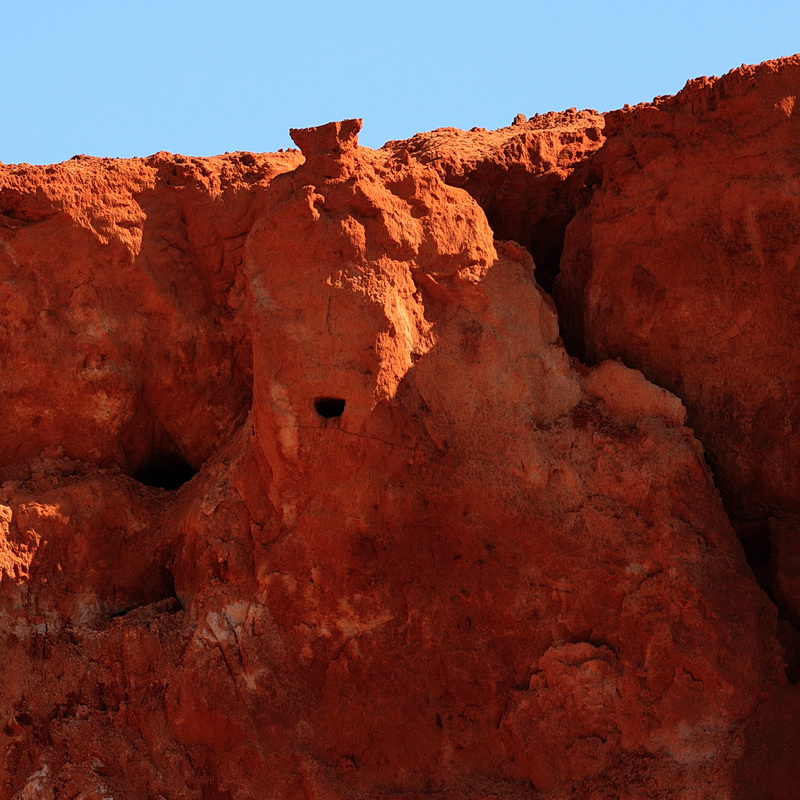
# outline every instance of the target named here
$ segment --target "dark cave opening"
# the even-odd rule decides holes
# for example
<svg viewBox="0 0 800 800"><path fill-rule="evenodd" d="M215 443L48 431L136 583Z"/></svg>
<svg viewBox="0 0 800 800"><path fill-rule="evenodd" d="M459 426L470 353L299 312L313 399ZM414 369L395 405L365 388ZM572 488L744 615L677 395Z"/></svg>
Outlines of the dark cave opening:
<svg viewBox="0 0 800 800"><path fill-rule="evenodd" d="M147 461L134 473L133 478L144 485L169 491L177 490L194 477L198 472L185 459L174 453L157 453Z"/></svg>
<svg viewBox="0 0 800 800"><path fill-rule="evenodd" d="M343 414L346 403L344 399L332 397L319 397L314 400L314 407L317 414L325 419L329 419L339 417Z"/></svg>
<svg viewBox="0 0 800 800"><path fill-rule="evenodd" d="M768 522L759 520L754 521L738 519L729 515L743 549L746 559L758 582L766 592L770 594L770 586L774 577L771 567L771 543Z"/></svg>

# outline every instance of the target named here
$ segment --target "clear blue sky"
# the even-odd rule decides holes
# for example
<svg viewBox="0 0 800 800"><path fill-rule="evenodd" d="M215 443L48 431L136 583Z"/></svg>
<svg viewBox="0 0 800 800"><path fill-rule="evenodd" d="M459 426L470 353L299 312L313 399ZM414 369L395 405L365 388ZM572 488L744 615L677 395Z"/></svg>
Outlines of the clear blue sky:
<svg viewBox="0 0 800 800"><path fill-rule="evenodd" d="M291 146L287 130L353 116L365 118L361 144L378 148L384 141L443 126L496 128L509 124L517 113L532 114L574 106L607 110L677 92L690 77L720 74L740 65L792 54L800 49L800 0L708 2L489 0L358 0L283 2L179 0L65 0L24 3L0 0L0 65L3 111L0 121L0 162L58 162L78 153L107 156L147 155L159 150L205 155L237 150L266 151Z"/></svg>

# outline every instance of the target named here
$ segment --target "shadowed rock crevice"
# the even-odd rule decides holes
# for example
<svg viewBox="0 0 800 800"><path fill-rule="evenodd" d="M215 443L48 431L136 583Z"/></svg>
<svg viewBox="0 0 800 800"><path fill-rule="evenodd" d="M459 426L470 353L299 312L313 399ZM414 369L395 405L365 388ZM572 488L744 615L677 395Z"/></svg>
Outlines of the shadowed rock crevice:
<svg viewBox="0 0 800 800"><path fill-rule="evenodd" d="M587 196L587 181L593 181L583 164L603 143L604 117L595 111L570 110L539 115L527 120L520 114L511 126L494 131L475 128L469 131L445 128L418 134L408 140L387 143L383 148L395 154L406 153L437 170L447 184L466 190L481 206L497 239L514 241L526 248L534 258L536 282L549 293L559 268L566 227Z"/></svg>
<svg viewBox="0 0 800 800"><path fill-rule="evenodd" d="M173 452L159 452L150 457L134 474L133 478L143 485L168 491L175 491L191 480L198 473L183 457Z"/></svg>

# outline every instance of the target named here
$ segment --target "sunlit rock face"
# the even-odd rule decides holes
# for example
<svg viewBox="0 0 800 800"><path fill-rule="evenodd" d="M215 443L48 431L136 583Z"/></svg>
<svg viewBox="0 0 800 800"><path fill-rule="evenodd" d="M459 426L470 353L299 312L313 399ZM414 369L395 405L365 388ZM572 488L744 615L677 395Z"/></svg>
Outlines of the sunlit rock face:
<svg viewBox="0 0 800 800"><path fill-rule="evenodd" d="M522 114L517 115L512 125L497 130L444 128L418 134L407 140L388 142L383 149L393 153L409 152L414 158L436 170L446 183L466 190L475 198L486 214L496 238L515 241L527 248L534 258L537 282L549 291L558 272L566 226L589 192L583 168L590 157L604 142L605 116L593 110L579 111L573 108L562 112L551 112L526 119Z"/></svg>
<svg viewBox="0 0 800 800"><path fill-rule="evenodd" d="M759 587L725 511L680 399L616 359L586 367L565 353L553 302L537 284L528 250L498 239L475 195L445 183L434 159L415 156L414 140L373 151L358 146L359 120L291 132L301 152L194 159L163 154L135 161L76 160L50 168L0 167L0 260L5 432L0 448L0 623L5 645L0 686L0 797L307 798L735 798L792 762L791 694L771 603ZM587 157L603 145L596 116L587 112L529 126L527 160L539 135L562 157L560 226L592 198L568 176L593 175ZM527 176L544 181L549 204L556 189L551 169ZM583 131L568 149L569 134L552 132L562 123ZM780 584L786 597L796 591L788 573ZM531 199L530 220L548 217Z"/></svg>

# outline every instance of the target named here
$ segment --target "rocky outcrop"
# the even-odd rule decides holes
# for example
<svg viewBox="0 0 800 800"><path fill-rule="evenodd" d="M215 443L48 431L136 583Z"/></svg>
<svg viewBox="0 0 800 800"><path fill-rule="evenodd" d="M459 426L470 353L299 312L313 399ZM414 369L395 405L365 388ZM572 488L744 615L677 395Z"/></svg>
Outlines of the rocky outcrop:
<svg viewBox="0 0 800 800"><path fill-rule="evenodd" d="M35 460L63 459L118 467L134 474L154 460L180 458L197 468L248 413L251 378L251 341L243 313L246 298L242 264L242 245L260 211L259 191L276 173L294 168L301 160L298 153L265 155L237 154L205 160L159 154L144 160L107 160L79 157L53 167L5 166L0 174L0 290L3 361L3 435L0 439L0 478L9 479L25 474Z"/></svg>
<svg viewBox="0 0 800 800"><path fill-rule="evenodd" d="M581 168L603 142L604 116L596 112L571 110L558 113L553 112L528 118L518 114L511 126L493 131L477 128L468 132L448 127L418 134L408 140L389 142L383 149L395 154L407 151L417 160L434 168L447 184L465 189L476 199L485 213L496 238L515 241L526 247L535 259L537 283L549 290L558 271L566 226L587 196L586 178Z"/></svg>
<svg viewBox="0 0 800 800"><path fill-rule="evenodd" d="M795 533L800 505L798 401L800 397L800 324L795 272L800 254L800 158L796 147L800 126L794 103L800 91L800 56L753 67L744 67L716 80L692 80L680 94L608 115L605 145L591 165L598 187L589 204L570 225L556 292L567 337L593 362L616 356L684 399L692 426L703 443L728 510L741 535L759 577L782 609L784 638L789 653L797 649L800 632L800 606L797 593L799 544ZM800 661L790 667L795 678L800 677Z"/></svg>
<svg viewBox="0 0 800 800"><path fill-rule="evenodd" d="M703 458L701 403L683 402L640 371L599 356L605 328L593 322L591 283L604 258L593 245L629 212L599 212L612 204L614 151L636 111L625 111L606 124L592 112L548 116L492 133L433 132L374 152L357 146L358 120L292 132L300 152L193 159L163 154L136 161L78 159L51 168L0 167L0 272L4 435L0 441L0 616L4 658L0 673L0 798L415 798L791 798L799 700L785 673L786 625L758 585ZM566 224L578 212L568 231L560 294L573 342L584 344L594 366L584 366L564 352L553 302L536 283L531 255L512 236L555 259ZM788 608L798 595L793 516L772 517L773 595ZM653 113L682 115L681 97L655 104ZM603 286L608 298L626 290L622 280Z"/></svg>
<svg viewBox="0 0 800 800"><path fill-rule="evenodd" d="M513 796L532 786L555 797L590 780L595 785L639 785L643 758L665 786L701 781L727 792L740 746L737 730L753 711L757 689L781 680L762 618L767 613L720 508L678 400L613 361L591 372L575 368L560 346L553 307L532 280L532 261L517 245L496 246L483 214L471 199L413 160L357 149L356 122L296 133L306 164L259 187L297 159L290 154L243 169L240 160L113 164L64 166L34 212L21 200L5 218L6 284L28 326L5 366L19 376L5 443L3 616L7 655L3 699L7 795L23 797L74 791L136 796L258 797L269 784L275 797L438 793ZM69 197L94 181L117 201L95 192L95 209ZM760 657L743 663L730 657L742 644ZM179 469L200 472L178 490ZM258 217L242 255L242 233Z"/></svg>

